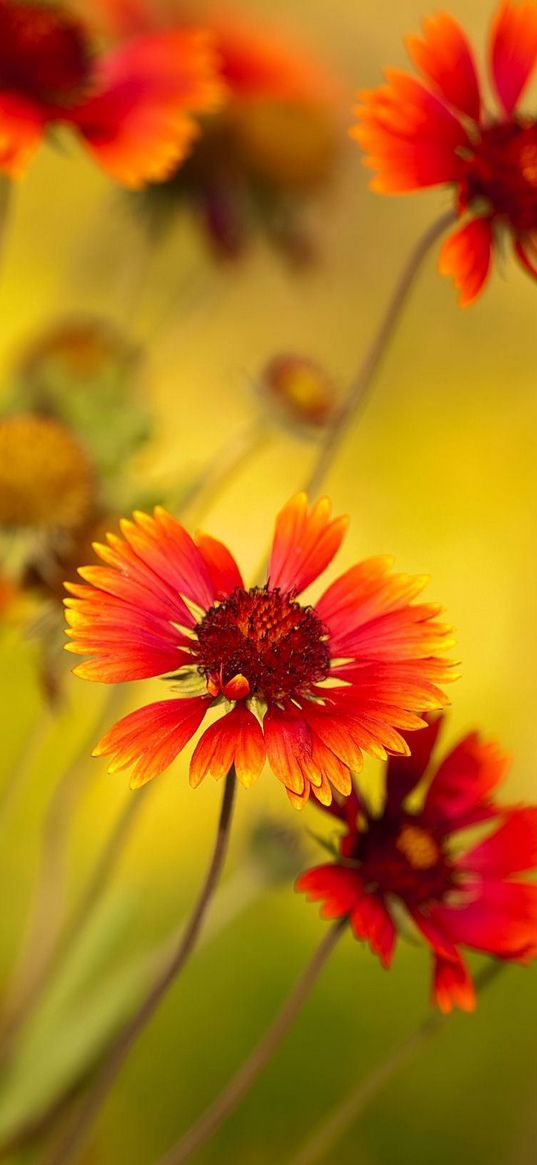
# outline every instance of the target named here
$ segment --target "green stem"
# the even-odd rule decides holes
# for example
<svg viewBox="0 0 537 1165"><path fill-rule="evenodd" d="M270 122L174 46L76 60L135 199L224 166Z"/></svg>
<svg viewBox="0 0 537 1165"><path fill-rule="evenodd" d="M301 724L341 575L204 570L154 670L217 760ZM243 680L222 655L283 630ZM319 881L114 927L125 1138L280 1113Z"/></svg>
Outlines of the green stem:
<svg viewBox="0 0 537 1165"><path fill-rule="evenodd" d="M98 724L93 723L54 791L44 823L39 872L36 881L33 901L29 906L27 932L13 977L16 986L12 1002L7 1003L6 1012L0 1025L0 1062L4 1062L11 1050L15 1039L57 967L63 936L60 910L61 898L60 889L65 881L65 866L66 845L73 814L84 788L83 778L88 769L88 755L102 724L113 714L124 697L124 688L118 687L111 690L99 715ZM31 760L36 753L32 750Z"/></svg>
<svg viewBox="0 0 537 1165"><path fill-rule="evenodd" d="M268 1062L291 1026L307 998L320 972L344 930L347 918L339 921L328 931L273 1022L236 1073L214 1101L174 1147L159 1160L157 1165L182 1165L206 1143L223 1122L238 1106Z"/></svg>
<svg viewBox="0 0 537 1165"><path fill-rule="evenodd" d="M368 1106L384 1089L398 1073L410 1063L415 1055L444 1027L448 1017L437 1011L430 1015L388 1055L386 1059L363 1080L314 1128L298 1151L289 1161L289 1165L314 1165L323 1160L330 1162L337 1160L337 1155L332 1151L341 1138ZM508 964L498 961L486 966L476 977L476 988L481 991L501 974Z"/></svg>
<svg viewBox="0 0 537 1165"><path fill-rule="evenodd" d="M425 258L433 245L455 218L454 212L450 211L437 219L418 240L411 252L401 272L372 341L349 388L345 399L334 421L327 431L311 474L305 488L310 497L316 495L352 422L357 410L363 403L391 339L417 275Z"/></svg>
<svg viewBox="0 0 537 1165"><path fill-rule="evenodd" d="M226 778L220 816L213 850L204 882L180 941L165 964L158 972L151 986L134 1013L120 1030L109 1051L93 1086L59 1144L50 1156L47 1165L67 1165L75 1159L95 1121L121 1068L131 1049L180 973L195 946L219 880L227 851L232 818L236 783L235 771L233 765Z"/></svg>

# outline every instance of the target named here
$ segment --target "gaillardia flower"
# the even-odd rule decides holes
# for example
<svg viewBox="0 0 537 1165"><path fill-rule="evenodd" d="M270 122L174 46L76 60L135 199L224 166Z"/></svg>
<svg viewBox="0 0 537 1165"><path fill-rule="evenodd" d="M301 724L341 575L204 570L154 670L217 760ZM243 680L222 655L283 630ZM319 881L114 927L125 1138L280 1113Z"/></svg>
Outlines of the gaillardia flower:
<svg viewBox="0 0 537 1165"><path fill-rule="evenodd" d="M359 94L358 124L352 133L366 151L365 163L377 172L371 187L379 192L396 194L447 183L454 187L457 214L465 218L464 224L444 242L440 257L440 272L454 278L463 305L477 298L488 277L494 250L500 246L503 234L507 233L524 268L537 278L537 118L521 111L518 104L537 63L537 4L531 0L502 0L493 24L490 47L490 70L499 108L494 115L486 110L471 46L455 19L443 12L425 22L422 37L409 37L406 47L424 82L400 70L387 71L385 86Z"/></svg>
<svg viewBox="0 0 537 1165"><path fill-rule="evenodd" d="M163 179L182 160L198 130L192 115L215 108L221 89L215 71L210 34L197 30L173 30L135 36L110 51L99 54L83 24L55 3L43 4L35 0L0 0L0 171L11 178L20 176L49 126L67 125L79 133L98 163L119 182L132 188Z"/></svg>
<svg viewBox="0 0 537 1165"><path fill-rule="evenodd" d="M396 944L396 924L405 918L432 948L434 962L433 999L446 1013L455 1005L469 1011L475 1004L473 983L457 947L461 945L522 964L537 953L537 886L515 876L537 866L537 807L504 807L494 803L493 793L506 772L507 760L493 743L482 742L475 732L462 739L427 778L419 810L414 806L415 790L426 774L440 723L438 719L419 735L411 757L392 758L387 765L385 806L380 816L374 816L356 789L344 804L332 804L330 811L346 825L339 844L340 860L308 871L299 877L296 888L324 902L322 913L325 918L347 917L356 937L367 942L386 968L391 964ZM480 839L465 847L461 831L480 826ZM406 799L414 793L411 808Z"/></svg>
<svg viewBox="0 0 537 1165"><path fill-rule="evenodd" d="M95 753L112 757L111 771L133 766L131 786L140 786L166 769L212 710L225 713L203 732L190 761L190 782L195 787L209 772L218 780L234 765L241 784L251 786L267 761L297 808L305 804L311 790L322 803L331 803L332 787L345 797L351 790L350 770L360 769L363 750L379 757L409 750L400 731L423 727L421 711L442 706L446 699L436 684L450 678L450 666L436 654L448 644L448 630L437 619L439 607L412 602L426 580L391 573L391 560L379 557L356 565L336 580L313 606L299 601L303 591L326 569L341 544L347 524L344 518L330 518L330 502L323 498L309 510L306 495L299 494L287 504L277 518L266 585L247 588L227 547L202 533L194 541L175 519L160 508L151 517L141 512L122 524L123 538L108 534L108 544L95 547L106 565L82 568L79 572L88 585L71 584L66 602L71 641L67 649L94 657L74 669L83 678L111 683L169 674L176 696L130 713L106 734Z"/></svg>
<svg viewBox="0 0 537 1165"><path fill-rule="evenodd" d="M148 188L142 205L155 228L163 229L183 204L194 213L214 254L230 260L241 256L256 233L263 234L289 261L298 263L310 260L314 249L304 224L304 206L330 184L336 169L342 138L341 96L338 84L316 60L299 44L218 4L195 10L195 23L201 23L214 35L219 61L219 75L228 98L216 115L204 119L203 130L187 162L163 184ZM125 7L114 2L101 5L112 26L120 29L188 26L192 19L192 6L184 3L159 5L143 0Z"/></svg>

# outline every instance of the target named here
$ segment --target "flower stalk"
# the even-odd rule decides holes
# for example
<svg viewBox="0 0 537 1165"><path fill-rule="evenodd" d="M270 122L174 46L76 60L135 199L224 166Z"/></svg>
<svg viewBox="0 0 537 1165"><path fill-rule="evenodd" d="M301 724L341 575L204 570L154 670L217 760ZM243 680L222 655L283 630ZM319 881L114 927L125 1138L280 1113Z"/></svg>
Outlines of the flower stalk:
<svg viewBox="0 0 537 1165"><path fill-rule="evenodd" d="M223 1122L238 1106L243 1098L251 1088L294 1022L318 977L345 928L347 919L337 922L326 934L274 1020L254 1049L216 1099L176 1145L158 1161L157 1165L182 1165L207 1142Z"/></svg>
<svg viewBox="0 0 537 1165"><path fill-rule="evenodd" d="M148 992L135 1012L119 1032L111 1047L93 1086L59 1144L49 1157L48 1165L67 1165L75 1159L105 1100L130 1050L175 981L196 944L221 874L227 852L233 814L236 784L235 769L232 765L225 780L224 791L213 851L202 887L179 943L164 966L159 971Z"/></svg>
<svg viewBox="0 0 537 1165"><path fill-rule="evenodd" d="M328 427L312 472L304 489L312 498L316 495L355 416L357 411L364 402L380 363L385 354L420 268L434 243L455 220L455 211L450 211L437 218L418 240L404 265L372 341L350 385L344 401L332 424Z"/></svg>
<svg viewBox="0 0 537 1165"><path fill-rule="evenodd" d="M408 1066L419 1051L428 1043L430 1039L444 1028L448 1017L440 1012L434 1012L427 1016L417 1028L398 1045L380 1065L354 1088L347 1095L313 1130L290 1161L288 1165L315 1165L319 1162L334 1160L331 1151L345 1133L366 1109L384 1090L400 1071ZM475 978L480 992L497 979L508 964L500 961L490 962Z"/></svg>

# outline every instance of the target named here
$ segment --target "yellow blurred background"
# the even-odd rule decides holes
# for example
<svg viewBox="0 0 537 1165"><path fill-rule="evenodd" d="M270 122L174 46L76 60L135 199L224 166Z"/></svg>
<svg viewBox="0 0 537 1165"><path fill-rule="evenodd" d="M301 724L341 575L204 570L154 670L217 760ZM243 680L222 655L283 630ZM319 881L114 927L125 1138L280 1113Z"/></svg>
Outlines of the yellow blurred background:
<svg viewBox="0 0 537 1165"><path fill-rule="evenodd" d="M478 304L461 311L451 284L437 275L434 253L424 265L373 389L325 483L336 509L351 515L350 533L332 574L366 555L393 553L401 570L431 574L430 599L441 601L456 629L461 678L454 687L444 745L474 726L501 742L514 758L505 797L533 800L536 792L537 722L534 703L537 632L534 535L537 497L535 347L537 289L507 255ZM307 214L320 254L315 268L292 272L261 240L238 265L213 265L184 220L147 268L126 199L83 157L43 149L17 191L0 290L1 368L5 377L20 346L54 316L90 311L132 328L136 339L150 348L144 384L157 418L158 440L138 465L147 480L189 478L247 423L253 407L252 384L269 358L286 351L320 359L344 388L364 352L394 281L417 235L450 203L444 192L389 199L370 194L358 152L349 140L335 183ZM241 792L223 902L231 920L208 938L132 1053L99 1122L83 1161L103 1165L144 1165L156 1159L209 1101L263 1029L320 938L324 923L286 884L257 890L251 855L253 826L269 818L299 833L308 857L318 852L308 833L319 826L315 808L296 816L268 772L253 790ZM190 905L208 855L221 793L209 779L193 793L181 759L146 794L128 792L126 775L107 776L102 760L82 765L64 884L68 903L72 902L125 799L143 795L144 804L93 930L85 970L67 1000L49 1004L59 1034L50 1051L51 1021L38 1027L7 1083L0 1132L16 1124L17 1106L46 1094L50 1058L58 1077L124 986L124 967L172 932ZM451 1018L442 1032L388 1088L325 1160L338 1165L486 1165L534 1165L537 1127L536 970L512 968L483 996L476 1015ZM322 1114L385 1056L428 1010L429 954L402 942L392 971L383 972L365 948L346 936L291 1034L242 1107L199 1157L200 1165L262 1165L287 1160ZM25 930L47 810L65 765L92 736L106 692L99 686L69 681L63 708L55 714L44 708L36 677L34 646L10 627L0 640L3 743L0 758L0 865L3 894L0 965L6 984ZM431 9L421 0L269 0L248 2L248 14L290 31L325 59L347 88L349 111L355 88L377 84L384 66L405 64L403 39ZM247 573L253 573L267 546L276 509L302 484L315 457L315 446L273 426L263 449L207 508L202 525L229 544ZM452 0L450 7L482 49L493 6L484 0ZM156 680L124 694L127 709L160 695ZM23 1162L41 1159L26 1150L10 1159Z"/></svg>

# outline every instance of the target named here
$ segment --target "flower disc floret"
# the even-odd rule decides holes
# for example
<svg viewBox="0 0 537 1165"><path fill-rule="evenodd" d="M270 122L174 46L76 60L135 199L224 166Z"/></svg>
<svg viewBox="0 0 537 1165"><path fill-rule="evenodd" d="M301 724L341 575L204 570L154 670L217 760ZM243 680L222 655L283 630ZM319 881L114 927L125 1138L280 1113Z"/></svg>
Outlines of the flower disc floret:
<svg viewBox="0 0 537 1165"><path fill-rule="evenodd" d="M7 90L45 105L68 108L80 99L91 77L91 61L89 45L83 27L59 8L38 3L15 3L11 0L3 0L0 4L0 90Z"/></svg>
<svg viewBox="0 0 537 1165"><path fill-rule="evenodd" d="M246 694L268 701L279 701L309 692L313 685L325 679L330 667L327 633L312 607L303 607L289 595L266 586L262 588L254 587L248 591L238 588L226 599L209 610L196 629L198 644L194 651L198 669L216 692L220 689L225 695L228 684L238 675L247 681Z"/></svg>

